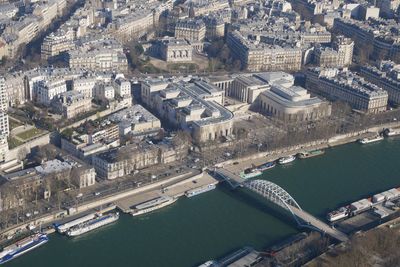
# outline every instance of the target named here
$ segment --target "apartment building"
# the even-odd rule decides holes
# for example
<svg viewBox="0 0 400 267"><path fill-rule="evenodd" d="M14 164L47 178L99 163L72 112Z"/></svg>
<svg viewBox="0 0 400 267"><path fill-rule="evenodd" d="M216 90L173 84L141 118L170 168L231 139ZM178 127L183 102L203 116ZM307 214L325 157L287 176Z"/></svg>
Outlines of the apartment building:
<svg viewBox="0 0 400 267"><path fill-rule="evenodd" d="M124 147L113 149L109 151L98 154L93 159L93 165L98 176L105 179L111 180L133 173L133 171L142 169L159 164L165 164L183 159L187 154L187 148L184 146L177 146L170 144L165 144L149 145L146 143L141 143L139 144L131 144Z"/></svg>
<svg viewBox="0 0 400 267"><path fill-rule="evenodd" d="M69 52L69 68L79 68L96 71L111 71L126 72L128 67L126 55L122 52L104 48L97 48L89 51L81 50L83 51L75 50Z"/></svg>
<svg viewBox="0 0 400 267"><path fill-rule="evenodd" d="M364 47L367 43L373 47L372 56L375 59L384 59L388 58L400 62L400 44L399 40L400 32L400 24L394 20L374 19L370 19L366 21L359 21L352 19L348 19L336 18L334 21L334 25L333 29L350 38L352 38L356 41L356 45L362 46Z"/></svg>
<svg viewBox="0 0 400 267"><path fill-rule="evenodd" d="M85 113L91 110L92 105L91 104L91 98L87 98L86 96L81 93L77 91L67 91L56 96L52 101L52 105L56 112L62 115L64 118L69 119L76 117L80 114Z"/></svg>
<svg viewBox="0 0 400 267"><path fill-rule="evenodd" d="M177 22L176 22L175 26L174 33L175 38L180 39L185 39L189 41L203 41L206 35L206 26L204 22L202 20L198 19L188 19L184 20L181 20Z"/></svg>
<svg viewBox="0 0 400 267"><path fill-rule="evenodd" d="M388 97L388 93L384 90L376 85L368 82L356 74L347 70L314 68L310 68L307 72L306 85L307 89L333 100L340 100L348 103L353 108L368 113L377 113L385 111L387 109Z"/></svg>
<svg viewBox="0 0 400 267"><path fill-rule="evenodd" d="M400 105L400 65L395 63L391 61L383 61L378 67L369 65L365 66L361 66L360 70L360 74L367 80L375 84L383 89L388 92L388 100L390 104L396 105Z"/></svg>
<svg viewBox="0 0 400 267"><path fill-rule="evenodd" d="M44 59L48 59L55 56L59 55L61 53L71 50L75 48L74 42L76 33L72 27L70 27L63 30L59 30L55 33L52 33L46 36L41 46L41 57Z"/></svg>
<svg viewBox="0 0 400 267"><path fill-rule="evenodd" d="M280 70L289 71L295 71L300 70L302 63L302 50L299 48L290 46L284 47L277 45L271 45L249 39L245 37L238 31L228 33L227 44L232 51L235 51L235 55L241 62L243 68L252 71L276 71Z"/></svg>
<svg viewBox="0 0 400 267"><path fill-rule="evenodd" d="M8 106L15 107L26 102L26 96L25 83L24 81L25 77L24 73L9 73L4 76L5 82L4 84L7 95L7 102Z"/></svg>
<svg viewBox="0 0 400 267"><path fill-rule="evenodd" d="M67 88L66 83L64 79L60 79L54 78L53 79L49 79L41 80L38 81L33 83L32 94L33 92L33 98L36 103L42 104L48 106L50 105L53 98L62 93L66 92Z"/></svg>

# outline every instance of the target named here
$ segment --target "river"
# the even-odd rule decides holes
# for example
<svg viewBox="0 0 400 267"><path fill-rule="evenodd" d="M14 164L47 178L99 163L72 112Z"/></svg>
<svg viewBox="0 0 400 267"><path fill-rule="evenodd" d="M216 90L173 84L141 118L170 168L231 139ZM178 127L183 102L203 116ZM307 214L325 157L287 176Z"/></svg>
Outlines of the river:
<svg viewBox="0 0 400 267"><path fill-rule="evenodd" d="M220 185L216 190L188 199L182 198L173 205L156 212L140 217L121 216L118 222L77 238L70 239L56 234L50 235L50 241L45 245L10 262L7 266L22 267L38 266L43 267L89 266L104 267L109 266L118 267L122 266L155 267L192 267L211 259L217 259L238 248L249 245L257 249L262 249L281 239L300 231L288 217L281 216L267 207L257 198L252 198L250 193L232 191L224 185ZM278 166L266 172L262 178L267 179L281 186L293 196L302 208L321 218L325 217L326 212L343 204L400 185L400 139L391 139L375 144L361 145L354 143L326 150L326 154L322 156L303 160L297 160L288 166Z"/></svg>

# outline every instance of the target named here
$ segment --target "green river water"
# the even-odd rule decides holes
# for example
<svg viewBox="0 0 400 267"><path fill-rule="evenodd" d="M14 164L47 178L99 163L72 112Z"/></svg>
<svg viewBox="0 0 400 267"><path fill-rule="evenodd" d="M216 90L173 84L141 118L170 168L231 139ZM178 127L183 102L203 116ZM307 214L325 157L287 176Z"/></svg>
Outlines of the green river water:
<svg viewBox="0 0 400 267"><path fill-rule="evenodd" d="M251 193L231 191L226 185L220 185L216 190L188 199L182 198L173 205L156 212L140 217L121 216L118 222L77 238L70 239L56 234L50 235L50 242L10 262L5 266L24 267L40 266L45 267L89 266L106 267L134 266L143 267L189 267L196 266L210 259L218 259L239 248L248 245L260 250L286 237L299 232L292 219L273 211L257 198L253 198ZM276 167L266 172L261 178L269 180L281 186L293 196L302 208L319 217L324 218L327 212L341 205L390 188L400 186L400 139L391 139L379 143L366 145L350 144L326 150L326 154L322 156L303 160L297 160L290 165Z"/></svg>

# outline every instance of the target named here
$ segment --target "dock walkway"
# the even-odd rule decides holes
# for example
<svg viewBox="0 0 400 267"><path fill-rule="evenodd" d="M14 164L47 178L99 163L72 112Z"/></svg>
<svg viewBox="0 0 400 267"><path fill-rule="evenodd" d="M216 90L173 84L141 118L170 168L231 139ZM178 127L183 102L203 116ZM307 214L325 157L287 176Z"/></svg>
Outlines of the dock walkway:
<svg viewBox="0 0 400 267"><path fill-rule="evenodd" d="M198 175L188 178L184 179L181 181L168 184L167 183L159 187L145 193L130 196L117 201L116 204L119 210L125 213L129 213L132 211L131 207L136 205L164 195L176 198L183 196L186 191L206 185L211 184L216 184L219 182L208 174L204 172Z"/></svg>
<svg viewBox="0 0 400 267"><path fill-rule="evenodd" d="M336 229L332 228L328 225L315 217L307 212L303 210L301 210L296 207L291 207L292 212L299 218L307 224L308 224L318 229L322 232L342 242L348 241L349 240L347 236L347 235Z"/></svg>

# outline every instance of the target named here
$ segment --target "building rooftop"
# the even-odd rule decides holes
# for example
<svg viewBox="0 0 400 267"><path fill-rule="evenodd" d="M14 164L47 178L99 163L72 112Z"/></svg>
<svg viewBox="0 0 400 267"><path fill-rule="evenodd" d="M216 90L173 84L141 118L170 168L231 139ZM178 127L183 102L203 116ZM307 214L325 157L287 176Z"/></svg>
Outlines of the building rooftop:
<svg viewBox="0 0 400 267"><path fill-rule="evenodd" d="M39 166L35 167L35 169L38 173L43 174L48 174L52 173L61 172L71 169L71 165L64 161L64 162L57 159L55 159L46 162Z"/></svg>
<svg viewBox="0 0 400 267"><path fill-rule="evenodd" d="M117 112L113 114L108 117L109 120L115 123L121 123L138 124L146 122L155 121L159 119L156 117L143 107L141 105L137 104L130 107Z"/></svg>
<svg viewBox="0 0 400 267"><path fill-rule="evenodd" d="M387 92L378 86L372 83L368 82L363 78L352 72L347 70L341 70L333 68L329 69L313 68L309 70L318 75L320 79L339 85L345 89L350 90L359 95L365 97L370 98L379 97L387 95Z"/></svg>

